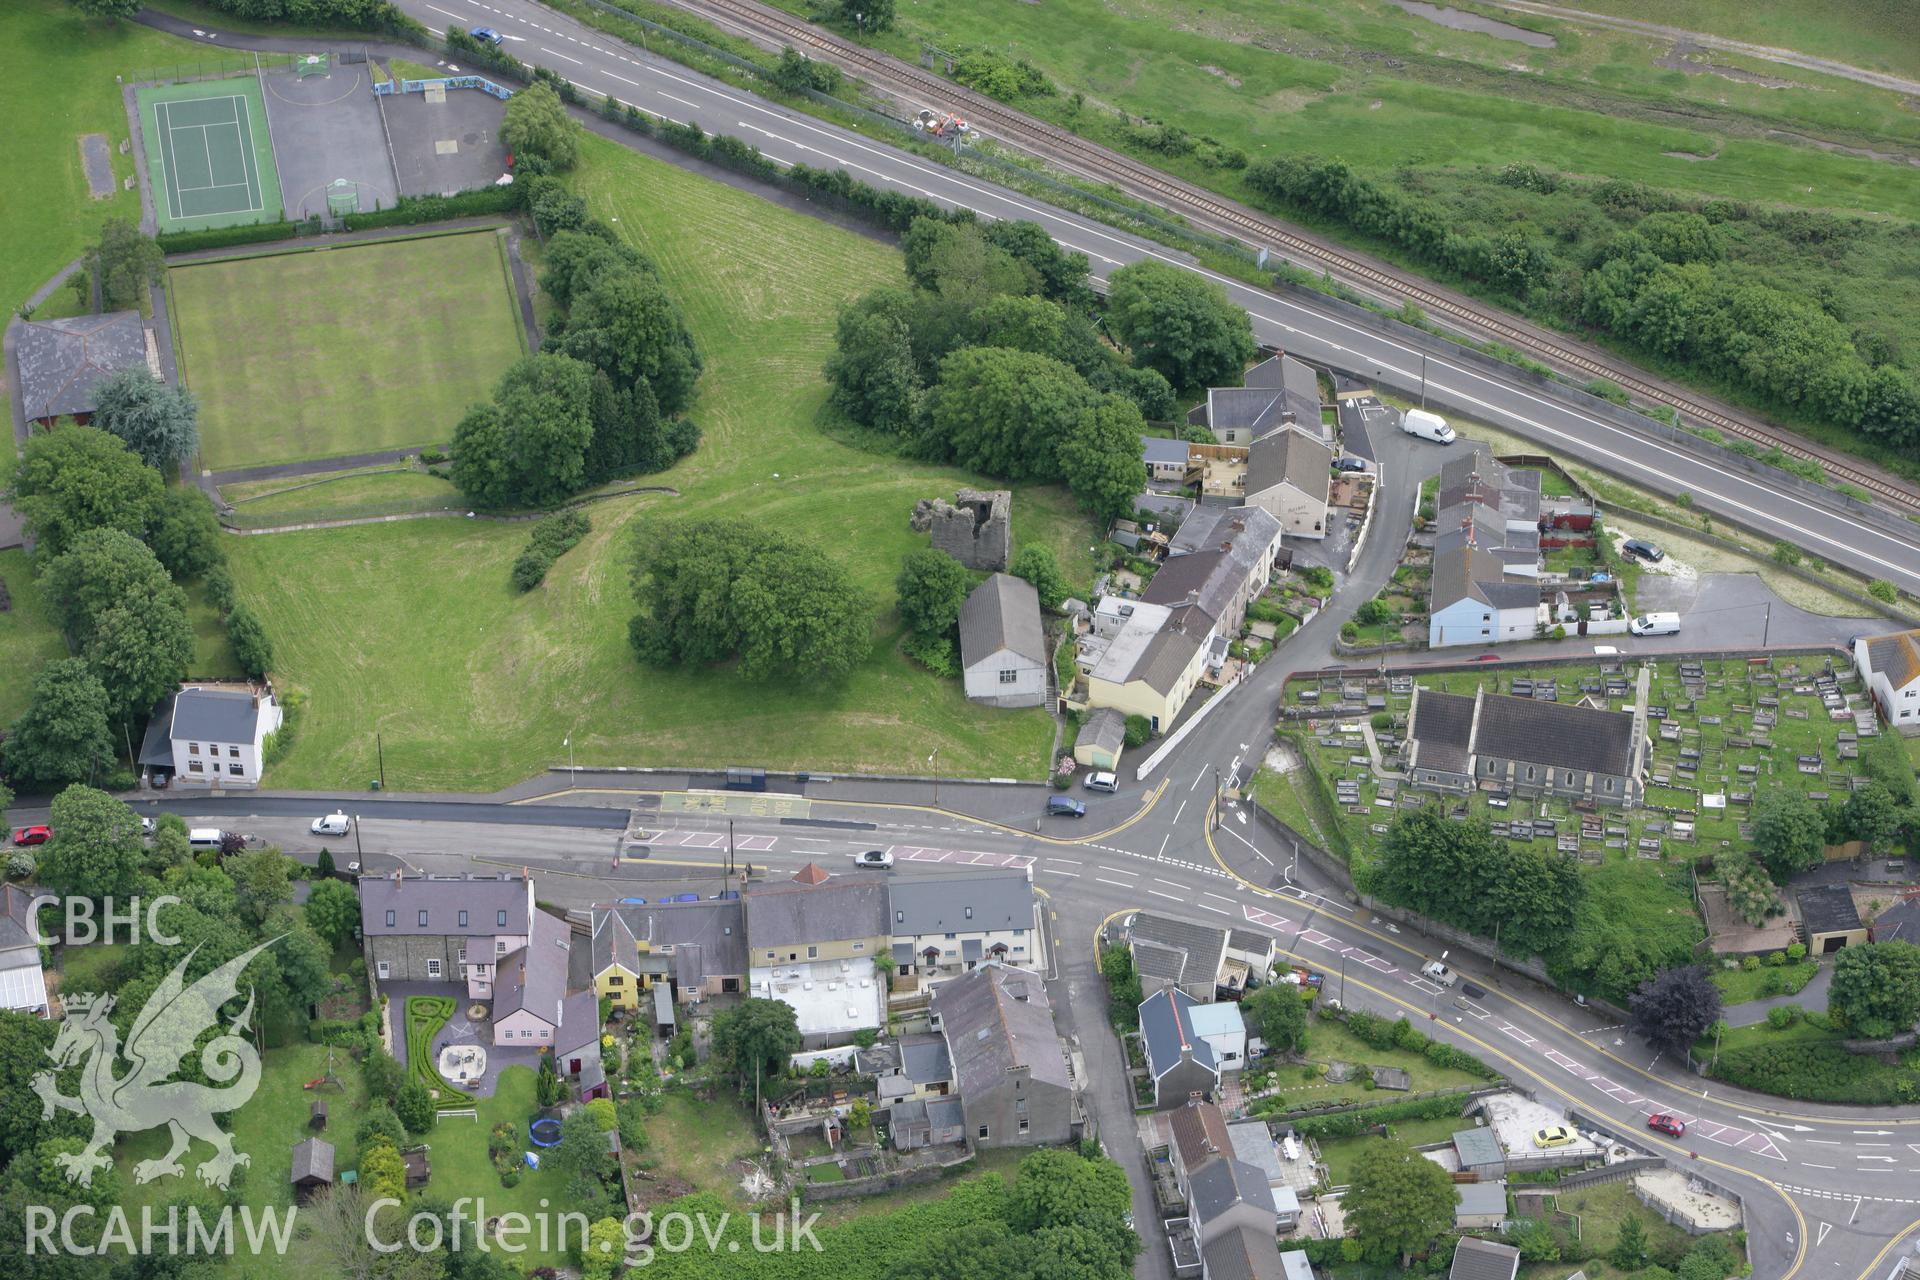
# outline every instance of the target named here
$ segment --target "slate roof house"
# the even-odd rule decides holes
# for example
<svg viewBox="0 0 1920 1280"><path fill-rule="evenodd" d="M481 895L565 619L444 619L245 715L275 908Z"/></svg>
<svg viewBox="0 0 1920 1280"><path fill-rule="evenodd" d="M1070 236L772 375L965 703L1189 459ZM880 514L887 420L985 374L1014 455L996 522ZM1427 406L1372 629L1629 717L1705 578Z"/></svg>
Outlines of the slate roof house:
<svg viewBox="0 0 1920 1280"><path fill-rule="evenodd" d="M891 958L901 976L918 973L924 977L940 977L974 969L987 961L1034 969L1046 961L1038 944L1037 899L1028 872L1024 868L943 872L891 879L887 884L892 933Z"/></svg>
<svg viewBox="0 0 1920 1280"><path fill-rule="evenodd" d="M1449 1270L1449 1280L1515 1280L1522 1254L1517 1247L1483 1240L1469 1236L1459 1239Z"/></svg>
<svg viewBox="0 0 1920 1280"><path fill-rule="evenodd" d="M359 880L363 943L367 963L378 982L465 982L468 1000L492 999L497 966L528 943L535 913L532 881L525 875L422 876L396 874Z"/></svg>
<svg viewBox="0 0 1920 1280"><path fill-rule="evenodd" d="M1316 435L1321 431L1321 402L1317 378L1311 367L1287 355L1277 355L1245 371L1242 388L1210 388L1207 401L1188 416L1190 424L1207 426L1222 445L1247 445L1292 423Z"/></svg>
<svg viewBox="0 0 1920 1280"><path fill-rule="evenodd" d="M1814 956L1829 954L1850 946L1867 944L1871 935L1861 920L1850 889L1846 884L1833 884L1810 888L1797 893L1797 900L1808 953Z"/></svg>
<svg viewBox="0 0 1920 1280"><path fill-rule="evenodd" d="M999 964L988 964L935 987L931 1007L946 1044L967 1125L968 1142L977 1147L1048 1145L1066 1143L1074 1137L1075 1107L1072 1081L1041 976Z"/></svg>
<svg viewBox="0 0 1920 1280"><path fill-rule="evenodd" d="M1266 1249L1277 1251L1274 1241L1278 1223L1266 1177L1260 1170L1228 1155L1214 1158L1193 1172L1188 1187L1189 1215L1204 1245L1225 1233L1242 1227L1257 1232L1264 1239Z"/></svg>
<svg viewBox="0 0 1920 1280"><path fill-rule="evenodd" d="M890 958L891 930L886 881L869 875L832 876L811 862L788 880L750 887L743 891L747 931L750 995L783 1000L795 1008L806 1048L818 1048L846 1040L854 1031L883 1025L884 991L874 973L873 960Z"/></svg>
<svg viewBox="0 0 1920 1280"><path fill-rule="evenodd" d="M47 422L64 415L87 421L96 407L93 388L103 377L135 366L151 368L145 327L138 311L123 311L20 324L16 344L21 397L28 423Z"/></svg>
<svg viewBox="0 0 1920 1280"><path fill-rule="evenodd" d="M1200 681L1208 628L1193 629L1187 617L1178 618L1166 606L1108 596L1099 601L1094 610L1091 630L1077 641L1076 666L1085 683L1083 699L1090 709L1110 708L1125 717L1138 714L1148 719L1156 733L1170 727Z"/></svg>
<svg viewBox="0 0 1920 1280"><path fill-rule="evenodd" d="M590 969L597 992L622 1009L634 1010L657 984L668 986L674 1004L697 1004L712 996L743 992L748 979L745 914L742 901L737 898L686 903L596 905L591 912Z"/></svg>
<svg viewBox="0 0 1920 1280"><path fill-rule="evenodd" d="M258 787L262 777L265 740L280 728L284 716L270 685L217 684L204 682L185 686L163 697L152 710L142 742L140 763L151 775L171 777L177 783L229 789Z"/></svg>
<svg viewBox="0 0 1920 1280"><path fill-rule="evenodd" d="M1855 664L1883 719L1892 727L1906 735L1920 734L1920 629L1869 637L1858 637L1851 643Z"/></svg>
<svg viewBox="0 0 1920 1280"><path fill-rule="evenodd" d="M1189 461L1189 449L1186 440L1142 435L1141 439L1143 461L1146 467L1150 483L1181 485L1186 481Z"/></svg>
<svg viewBox="0 0 1920 1280"><path fill-rule="evenodd" d="M1256 439L1249 448L1244 502L1272 514L1287 535L1318 540L1325 537L1333 450L1317 437L1291 427Z"/></svg>
<svg viewBox="0 0 1920 1280"><path fill-rule="evenodd" d="M1050 666L1036 589L1025 580L997 572L973 589L962 606L958 620L965 692L970 701L998 707L1031 707L1045 703Z"/></svg>
<svg viewBox="0 0 1920 1280"><path fill-rule="evenodd" d="M1409 724L1405 766L1414 786L1462 793L1478 788L1529 796L1549 795L1631 807L1643 799L1647 745L1646 713L1649 672L1642 670L1634 710L1617 712L1477 691L1471 697L1416 687Z"/></svg>
<svg viewBox="0 0 1920 1280"><path fill-rule="evenodd" d="M1140 1006L1139 1019L1149 1078L1153 1081L1156 1109L1168 1109L1209 1095L1219 1085L1220 1071L1208 1043L1191 1031L1190 1016L1196 1002L1180 988L1166 987L1147 997Z"/></svg>
<svg viewBox="0 0 1920 1280"><path fill-rule="evenodd" d="M1170 986L1178 988L1194 1000L1204 1002L1213 1000L1218 987L1228 975L1229 931L1204 924L1142 911L1135 913L1127 926L1127 944L1146 995Z"/></svg>
<svg viewBox="0 0 1920 1280"><path fill-rule="evenodd" d="M530 934L524 946L511 951L497 960L492 1016L495 1045L553 1046L562 1032L571 931L567 922L538 909L532 912ZM584 1014L592 1019L597 1009L590 995ZM592 1032L597 1036L599 1028L595 1018Z"/></svg>
<svg viewBox="0 0 1920 1280"><path fill-rule="evenodd" d="M31 908L36 891L23 885L0 884L0 1008L44 1016L49 1013L49 1004L39 945L35 939Z"/></svg>
<svg viewBox="0 0 1920 1280"><path fill-rule="evenodd" d="M1495 459L1481 447L1443 465L1436 499L1435 538L1430 595L1429 646L1489 644L1534 638L1541 623L1548 619L1541 600L1541 479L1538 471L1510 468Z"/></svg>

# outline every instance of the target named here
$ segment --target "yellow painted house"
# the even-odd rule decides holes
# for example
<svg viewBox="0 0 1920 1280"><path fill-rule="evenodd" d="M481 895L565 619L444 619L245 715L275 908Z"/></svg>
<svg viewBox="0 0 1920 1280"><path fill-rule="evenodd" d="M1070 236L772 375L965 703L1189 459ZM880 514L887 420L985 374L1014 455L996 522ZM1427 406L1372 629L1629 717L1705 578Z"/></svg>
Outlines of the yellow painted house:
<svg viewBox="0 0 1920 1280"><path fill-rule="evenodd" d="M636 1011L655 986L669 984L674 1003L697 1003L712 995L736 994L744 990L747 971L743 909L739 899L687 903L623 904L593 908L591 951L595 990L617 1008Z"/></svg>

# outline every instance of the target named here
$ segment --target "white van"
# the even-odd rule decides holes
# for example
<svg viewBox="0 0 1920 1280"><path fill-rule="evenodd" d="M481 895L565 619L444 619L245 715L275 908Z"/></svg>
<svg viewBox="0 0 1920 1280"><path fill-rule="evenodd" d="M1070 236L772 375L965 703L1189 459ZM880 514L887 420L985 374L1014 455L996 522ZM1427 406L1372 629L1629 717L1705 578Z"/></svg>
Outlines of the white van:
<svg viewBox="0 0 1920 1280"><path fill-rule="evenodd" d="M218 849L222 846L227 834L222 828L192 828L189 833L190 848L199 849Z"/></svg>
<svg viewBox="0 0 1920 1280"><path fill-rule="evenodd" d="M1633 618L1630 622L1629 627L1631 633L1637 636L1645 636L1677 634L1680 630L1680 615L1676 612L1655 612Z"/></svg>
<svg viewBox="0 0 1920 1280"><path fill-rule="evenodd" d="M1451 444L1456 438L1456 433L1441 416L1419 409L1409 409L1402 417L1402 430L1408 434L1441 444Z"/></svg>

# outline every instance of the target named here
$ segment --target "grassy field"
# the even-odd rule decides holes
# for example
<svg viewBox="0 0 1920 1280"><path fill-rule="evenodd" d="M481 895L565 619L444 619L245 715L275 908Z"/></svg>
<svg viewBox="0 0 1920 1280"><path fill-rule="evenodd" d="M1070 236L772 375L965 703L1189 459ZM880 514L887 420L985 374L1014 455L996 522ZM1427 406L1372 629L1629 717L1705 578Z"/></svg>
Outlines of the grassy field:
<svg viewBox="0 0 1920 1280"><path fill-rule="evenodd" d="M1903 0L1774 0L1760 7L1740 0L1557 0L1564 7L1706 33L1766 47L1788 49L1865 68L1913 77L1920 76L1920 34L1916 34L1911 7Z"/></svg>
<svg viewBox="0 0 1920 1280"><path fill-rule="evenodd" d="M416 469L359 471L245 482L221 487L222 496L235 506L235 518L243 525L260 526L460 506L460 496L449 481Z"/></svg>
<svg viewBox="0 0 1920 1280"><path fill-rule="evenodd" d="M894 250L589 137L577 184L594 209L652 256L684 309L707 366L693 414L705 432L700 450L657 480L682 493L621 498L593 505L594 532L530 595L512 590L507 570L526 542L525 524L424 520L232 540L228 549L242 594L274 637L279 677L312 695L296 746L272 775L276 786L344 785L374 776L376 730L383 734L389 787L476 790L507 784L564 757L561 741L571 736L579 764L799 764L840 771L914 769L938 746L943 771L974 776L1036 776L1052 740L1052 723L1041 711L994 711L967 704L957 681L934 681L898 653L899 624L884 617L870 659L841 687L743 683L726 671L661 671L638 666L625 639L633 608L626 551L627 527L643 516L750 515L806 534L833 550L886 609L902 555L925 540L907 527L913 501L979 482L978 476L860 451L829 436L822 369L837 307L863 290L901 277ZM1091 525L1061 489L1027 488L1015 492L1015 540L1051 544L1070 571L1085 560Z"/></svg>
<svg viewBox="0 0 1920 1280"><path fill-rule="evenodd" d="M202 54L199 46L128 23L90 23L62 0L14 0L0 8L0 76L16 109L9 112L10 181L0 185L0 237L8 247L0 257L0 304L9 313L96 237L106 217L139 218L139 195L117 188L111 198L95 201L89 195L78 142L81 135L98 132L109 138L116 183L134 173L133 156L119 154L119 143L129 138L129 126L116 75L140 66L186 61Z"/></svg>
<svg viewBox="0 0 1920 1280"><path fill-rule="evenodd" d="M10 608L0 614L0 669L6 673L0 680L0 723L10 723L30 705L32 680L45 663L68 655L67 645L43 595L26 552L18 549L0 552L0 581L4 581L11 600Z"/></svg>
<svg viewBox="0 0 1920 1280"><path fill-rule="evenodd" d="M518 308L504 274L498 235L485 232L359 245L341 250L245 258L173 268L168 274L185 379L201 403L202 463L211 470L313 459L447 440L464 409L485 396L503 368L521 355Z"/></svg>

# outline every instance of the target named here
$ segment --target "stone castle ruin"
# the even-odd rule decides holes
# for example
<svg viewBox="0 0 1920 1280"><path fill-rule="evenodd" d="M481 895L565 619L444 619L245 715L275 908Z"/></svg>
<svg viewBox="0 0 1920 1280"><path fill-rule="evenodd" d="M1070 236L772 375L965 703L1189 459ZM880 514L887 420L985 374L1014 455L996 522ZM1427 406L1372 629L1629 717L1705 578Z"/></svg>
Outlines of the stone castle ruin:
<svg viewBox="0 0 1920 1280"><path fill-rule="evenodd" d="M987 491L964 489L957 492L952 503L939 499L922 499L915 505L909 523L915 532L929 532L934 547L945 552L970 569L995 572L1007 569L1011 544L1010 521L1011 491Z"/></svg>

